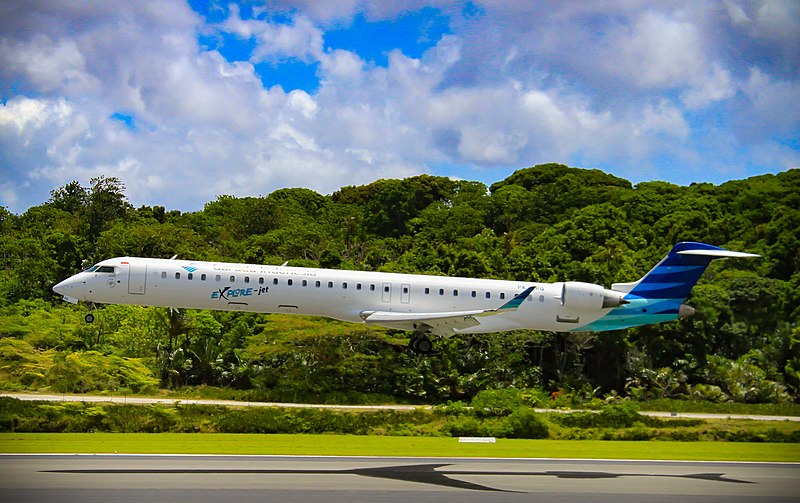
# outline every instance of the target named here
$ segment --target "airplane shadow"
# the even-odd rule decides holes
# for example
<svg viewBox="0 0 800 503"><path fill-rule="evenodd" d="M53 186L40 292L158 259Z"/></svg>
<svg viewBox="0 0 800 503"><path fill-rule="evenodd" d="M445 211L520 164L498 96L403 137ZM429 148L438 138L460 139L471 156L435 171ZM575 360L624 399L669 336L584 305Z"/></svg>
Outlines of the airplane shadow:
<svg viewBox="0 0 800 503"><path fill-rule="evenodd" d="M449 464L416 464L395 466L343 469L195 469L190 468L160 469L74 469L42 470L47 473L96 474L254 474L321 475L332 474L355 475L374 478L395 480L477 491L520 492L501 489L453 478L453 476L474 476L479 475L523 477L531 476L554 477L562 479L613 479L625 477L652 477L694 479L725 483L750 484L754 482L729 478L725 478L724 473L664 474L620 473L577 471L554 471L508 472L461 470L437 470L453 465Z"/></svg>

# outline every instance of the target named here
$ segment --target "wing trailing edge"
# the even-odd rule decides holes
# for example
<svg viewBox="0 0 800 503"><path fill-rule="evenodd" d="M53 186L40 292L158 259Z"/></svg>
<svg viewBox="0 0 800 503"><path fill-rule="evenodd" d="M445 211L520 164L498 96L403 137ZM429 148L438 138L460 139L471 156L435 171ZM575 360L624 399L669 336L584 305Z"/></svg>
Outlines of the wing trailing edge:
<svg viewBox="0 0 800 503"><path fill-rule="evenodd" d="M455 330L470 328L481 324L477 318L505 313L517 310L522 303L533 291L535 287L529 287L501 306L493 309L424 313L384 311L363 311L360 315L364 322L372 324L400 326L406 329L430 331L442 335L452 335Z"/></svg>

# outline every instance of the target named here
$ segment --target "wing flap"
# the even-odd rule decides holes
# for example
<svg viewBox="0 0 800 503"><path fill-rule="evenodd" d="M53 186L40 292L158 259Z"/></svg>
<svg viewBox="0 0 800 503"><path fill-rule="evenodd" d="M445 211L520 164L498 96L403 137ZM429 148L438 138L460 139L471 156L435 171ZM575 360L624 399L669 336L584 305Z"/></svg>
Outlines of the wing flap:
<svg viewBox="0 0 800 503"><path fill-rule="evenodd" d="M493 309L422 313L383 311L363 311L360 316L367 323L400 327L411 330L418 330L425 329L441 335L452 335L454 330L470 328L481 324L477 318L494 315L517 310L521 304L533 291L535 287L530 287L525 290L498 308Z"/></svg>

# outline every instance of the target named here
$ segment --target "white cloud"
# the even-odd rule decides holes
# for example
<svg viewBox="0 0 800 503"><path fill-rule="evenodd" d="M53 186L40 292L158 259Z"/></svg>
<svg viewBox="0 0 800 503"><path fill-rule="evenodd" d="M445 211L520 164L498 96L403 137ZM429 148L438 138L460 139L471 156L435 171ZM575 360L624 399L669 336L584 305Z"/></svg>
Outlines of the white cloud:
<svg viewBox="0 0 800 503"><path fill-rule="evenodd" d="M390 49L386 67L367 62L356 51L323 47L326 26L346 27L357 12L369 19L391 19L418 4L377 6L359 1L319 2L269 2L264 8L280 7L290 23L275 23L269 15L245 19L234 5L227 20L210 28L184 4L141 1L126 4L53 2L45 4L12 1L0 6L0 89L8 98L0 107L0 202L20 211L47 198L50 189L76 178L85 183L98 174L122 177L134 204L156 204L194 210L221 193L257 196L283 186L304 186L323 192L384 177L400 177L425 172L438 163L480 170L497 169L497 180L515 168L547 161L612 166L623 176L645 172L661 178L652 159L668 157L705 174L714 169L704 142L727 152L718 164L798 163L795 149L774 147L773 136L797 133L798 117L791 104L799 102L797 72L771 60L738 61L728 47L743 47L748 55L794 40L785 27L798 19L793 6L778 2L729 3L716 6L690 2L642 3L484 2L481 15L461 18L457 7L440 4L453 18L452 31L417 59ZM278 63L288 58L318 64L319 89L314 92L264 87L254 65L260 62ZM219 52L200 49L196 36L217 29L257 43L250 61L227 62ZM692 118L716 107L731 110L715 124L699 127ZM110 117L117 112L131 117L132 127Z"/></svg>
<svg viewBox="0 0 800 503"><path fill-rule="evenodd" d="M690 109L694 109L703 108L714 102L726 100L733 97L736 92L736 87L729 71L723 68L718 64L713 64L706 75L699 75L692 79L692 86L685 90L681 95L682 102Z"/></svg>
<svg viewBox="0 0 800 503"><path fill-rule="evenodd" d="M5 104L0 106L0 127L7 127L12 126L16 130L18 134L23 134L27 131L39 129L54 116L58 117L63 119L71 114L71 107L63 100L56 103L49 103L45 101L23 97L17 97L10 100Z"/></svg>
<svg viewBox="0 0 800 503"><path fill-rule="evenodd" d="M746 110L748 116L744 126L751 129L772 131L776 135L796 134L800 123L800 115L795 104L800 102L800 82L774 79L766 75L757 68L753 68L742 90L747 98L750 106Z"/></svg>
<svg viewBox="0 0 800 503"><path fill-rule="evenodd" d="M292 58L307 62L319 59L323 53L323 39L321 30L317 27L306 17L302 15L293 16L291 24L275 23L254 19L242 20L238 6L233 3L230 7L230 16L221 24L220 29L226 32L232 33L243 39L255 38L257 43L250 60L254 62L267 61L272 62Z"/></svg>
<svg viewBox="0 0 800 503"><path fill-rule="evenodd" d="M89 91L96 87L99 82L86 72L85 61L74 40L64 39L54 41L45 35L37 35L27 43L21 43L5 39L0 42L0 65L6 68L3 73L21 72L32 83L43 92L50 92L66 88L76 91Z"/></svg>
<svg viewBox="0 0 800 503"><path fill-rule="evenodd" d="M632 26L621 26L605 40L606 45L601 51L600 55L608 72L628 78L645 88L662 88L679 86L701 71L704 64L703 45L696 26L690 21L655 12L647 12L634 20Z"/></svg>

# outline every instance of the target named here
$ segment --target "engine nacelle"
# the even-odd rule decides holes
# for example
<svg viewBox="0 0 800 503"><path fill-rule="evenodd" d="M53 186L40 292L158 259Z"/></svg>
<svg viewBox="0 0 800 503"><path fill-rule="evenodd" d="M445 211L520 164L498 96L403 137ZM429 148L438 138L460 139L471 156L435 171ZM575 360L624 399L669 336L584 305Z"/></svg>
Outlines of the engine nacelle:
<svg viewBox="0 0 800 503"><path fill-rule="evenodd" d="M562 292L560 297L561 305L567 308L575 310L595 310L608 309L618 307L628 303L623 298L627 293L614 291L605 288L599 285L580 282L564 282L562 288Z"/></svg>

